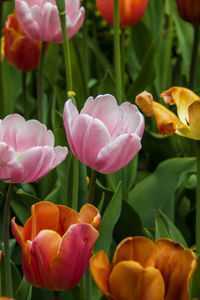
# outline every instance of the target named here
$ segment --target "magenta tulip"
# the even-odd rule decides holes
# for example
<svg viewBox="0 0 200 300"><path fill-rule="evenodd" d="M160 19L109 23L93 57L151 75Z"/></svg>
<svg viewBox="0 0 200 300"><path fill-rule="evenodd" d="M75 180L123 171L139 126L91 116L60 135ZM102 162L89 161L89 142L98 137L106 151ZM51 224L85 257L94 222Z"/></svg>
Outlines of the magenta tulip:
<svg viewBox="0 0 200 300"><path fill-rule="evenodd" d="M63 117L67 138L72 151L77 158L85 164L94 169L102 173L111 173L116 171L128 164L141 148L141 139L144 129L144 118L135 105L128 102L125 102L119 106L118 105L115 98L111 95L107 94L105 95L100 95L95 99L89 97L80 113L80 115L70 99L65 103Z"/></svg>
<svg viewBox="0 0 200 300"><path fill-rule="evenodd" d="M35 120L26 121L23 117L17 114L12 114L0 121L0 179L6 182L15 183L26 183L38 180L49 172L64 160L68 152L67 148L58 146L54 148L54 136L51 130L47 130L46 126Z"/></svg>
<svg viewBox="0 0 200 300"><path fill-rule="evenodd" d="M61 205L56 205L50 202L43 201L37 203L31 207L32 216L27 221L23 228L15 223L15 218L12 219L12 231L15 238L22 248L23 260L23 269L26 279L33 285L42 288L52 290L65 290L73 288L77 285L87 268L94 244L99 234L97 230L101 221L101 217L98 210L94 206L87 204L82 207L79 213L68 207Z"/></svg>
<svg viewBox="0 0 200 300"><path fill-rule="evenodd" d="M61 28L59 15L56 4L55 0L15 0L15 5L16 15L21 28L26 34L26 35L35 40L50 42L58 43L62 43L62 32ZM69 38L73 37L77 32L83 24L85 11L83 7L80 7L80 0L65 0L66 12L66 22L68 37Z"/></svg>

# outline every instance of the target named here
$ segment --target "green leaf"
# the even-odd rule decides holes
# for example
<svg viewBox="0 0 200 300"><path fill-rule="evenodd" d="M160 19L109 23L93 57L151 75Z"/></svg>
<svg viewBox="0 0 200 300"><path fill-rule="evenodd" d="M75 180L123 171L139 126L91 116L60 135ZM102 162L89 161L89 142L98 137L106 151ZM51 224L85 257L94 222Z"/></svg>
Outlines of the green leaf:
<svg viewBox="0 0 200 300"><path fill-rule="evenodd" d="M161 220L160 217L155 214L155 240L163 238L170 238L170 236L165 226Z"/></svg>
<svg viewBox="0 0 200 300"><path fill-rule="evenodd" d="M174 220L174 209L175 203L174 194L176 190L177 186L180 177L183 172L196 172L196 158L173 158L160 163L154 173L138 183L130 192L128 196L128 202L136 211L140 216L143 222L145 227L154 227L154 220L153 216L155 211L158 213L159 209L166 214L168 218L172 221Z"/></svg>
<svg viewBox="0 0 200 300"><path fill-rule="evenodd" d="M191 287L191 298L194 298L199 297L200 293L200 283L199 285L200 281L200 255L198 258L198 265L195 273L193 277L192 276Z"/></svg>
<svg viewBox="0 0 200 300"><path fill-rule="evenodd" d="M99 237L95 245L95 252L96 252L102 249L106 252L108 251L112 241L114 227L119 218L121 210L122 198L122 186L120 181L119 183L114 194L107 207L103 215L101 225L99 231Z"/></svg>
<svg viewBox="0 0 200 300"><path fill-rule="evenodd" d="M107 70L103 78L100 82L98 90L98 94L109 94L107 93L114 95L115 93L115 80L110 71L108 70Z"/></svg>
<svg viewBox="0 0 200 300"><path fill-rule="evenodd" d="M15 299L18 300L31 300L32 292L32 287L28 282L24 276L19 287L16 293L16 295Z"/></svg>

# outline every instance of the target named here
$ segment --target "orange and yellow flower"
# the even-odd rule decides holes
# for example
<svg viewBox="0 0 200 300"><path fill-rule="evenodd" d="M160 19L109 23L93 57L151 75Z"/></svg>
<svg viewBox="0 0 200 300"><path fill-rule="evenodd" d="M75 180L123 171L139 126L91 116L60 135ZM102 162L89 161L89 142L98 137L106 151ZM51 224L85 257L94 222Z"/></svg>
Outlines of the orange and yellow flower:
<svg viewBox="0 0 200 300"><path fill-rule="evenodd" d="M26 279L33 285L42 288L52 290L65 290L73 288L77 285L87 268L94 244L98 236L98 230L100 223L101 217L98 210L94 206L87 204L82 207L79 213L72 209L61 205L56 205L50 202L43 201L35 204L31 207L32 215L26 222L24 228L15 223L15 218L12 219L12 231L15 238L22 248L23 260L23 268Z"/></svg>
<svg viewBox="0 0 200 300"><path fill-rule="evenodd" d="M168 90L164 91L161 96L166 104L173 105L175 104L177 108L177 114L178 116L164 106L159 103L154 101L152 95L145 91L140 94L136 97L136 102L146 116L153 116L155 119L160 133L164 135L165 134L169 136L175 134L175 133L196 140L200 140L200 124L199 120L200 110L200 97L190 90L186 88L180 87L173 87Z"/></svg>
<svg viewBox="0 0 200 300"><path fill-rule="evenodd" d="M192 250L185 249L180 245L168 239L161 239L154 242L144 237L130 237L123 240L118 246L116 250L111 264L107 256L104 251L100 251L90 259L90 269L93 277L99 288L108 299L113 300L189 300L189 287L191 278L197 266L197 259Z"/></svg>

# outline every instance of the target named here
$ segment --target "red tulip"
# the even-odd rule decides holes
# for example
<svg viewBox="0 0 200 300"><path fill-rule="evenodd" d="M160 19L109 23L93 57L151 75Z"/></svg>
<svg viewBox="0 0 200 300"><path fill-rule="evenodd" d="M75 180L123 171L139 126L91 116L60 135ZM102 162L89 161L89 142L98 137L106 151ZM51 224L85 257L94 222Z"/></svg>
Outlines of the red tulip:
<svg viewBox="0 0 200 300"><path fill-rule="evenodd" d="M4 46L5 57L8 63L20 70L26 72L34 70L38 66L40 54L41 46L41 42L36 41L26 36L20 27L16 18L16 14L10 14L7 18L5 25L3 29L4 41L5 45Z"/></svg>
<svg viewBox="0 0 200 300"><path fill-rule="evenodd" d="M180 15L182 19L186 21L191 23L200 24L200 1L196 0L177 0L177 7Z"/></svg>
<svg viewBox="0 0 200 300"><path fill-rule="evenodd" d="M120 10L120 26L123 27L127 27L135 25L140 21L144 14L148 3L148 0L119 0ZM114 6L113 1L114 0L96 0L97 7L102 16L107 20L109 24L113 25Z"/></svg>

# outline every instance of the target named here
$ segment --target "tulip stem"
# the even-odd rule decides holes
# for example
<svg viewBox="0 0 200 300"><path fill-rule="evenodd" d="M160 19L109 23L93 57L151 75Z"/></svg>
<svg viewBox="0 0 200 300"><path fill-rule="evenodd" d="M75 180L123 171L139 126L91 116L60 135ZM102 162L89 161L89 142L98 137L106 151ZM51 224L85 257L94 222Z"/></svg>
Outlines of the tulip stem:
<svg viewBox="0 0 200 300"><path fill-rule="evenodd" d="M200 253L200 141L197 141L196 144L197 166L197 183L196 200L196 252L198 256Z"/></svg>
<svg viewBox="0 0 200 300"><path fill-rule="evenodd" d="M194 24L194 35L193 46L191 60L190 70L189 83L189 89L193 89L194 85L195 76L196 64L198 54L198 50L199 34L199 26L198 24Z"/></svg>
<svg viewBox="0 0 200 300"><path fill-rule="evenodd" d="M114 0L114 55L115 75L115 79L116 95L115 95L119 104L123 103L122 102L122 87L121 68L121 58L120 39L120 24L119 5L119 0Z"/></svg>
<svg viewBox="0 0 200 300"><path fill-rule="evenodd" d="M79 183L79 169L78 160L74 155L73 160L73 186L72 203L72 208L75 210L79 209L78 208L78 199Z"/></svg>
<svg viewBox="0 0 200 300"><path fill-rule="evenodd" d="M39 62L37 78L37 107L38 119L41 123L43 119L43 82L42 77L43 69L44 59L46 44L46 42L42 42L41 50L40 54L40 58Z"/></svg>
<svg viewBox="0 0 200 300"><path fill-rule="evenodd" d="M83 4L85 8L85 20L83 26L83 49L84 67L84 77L86 88L86 92L88 97L88 83L90 70L89 69L89 55L88 38L88 32L87 15L87 0L84 0L84 2Z"/></svg>
<svg viewBox="0 0 200 300"><path fill-rule="evenodd" d="M56 4L59 12L60 21L62 30L63 42L63 48L65 65L66 75L66 80L67 92L71 92L73 91L72 72L71 61L70 48L69 41L67 37L67 31L66 18L65 5L65 1L63 0L56 0Z"/></svg>
<svg viewBox="0 0 200 300"><path fill-rule="evenodd" d="M125 73L126 59L126 30L124 29L122 29L121 40L121 67L122 71L121 74L122 78L121 76L122 84L122 92L123 100L126 96L125 87L126 83L125 78L126 71Z"/></svg>
<svg viewBox="0 0 200 300"><path fill-rule="evenodd" d="M1 114L5 115L3 114L5 113L4 111L4 107L3 90L3 84L2 79L3 81L2 72L2 55L1 51L2 45L1 41L2 33L1 34L2 30L2 26L3 10L3 3L4 2L0 1L0 91L1 107Z"/></svg>
<svg viewBox="0 0 200 300"><path fill-rule="evenodd" d="M23 100L24 114L25 119L27 119L27 108L26 93L26 84L27 72L22 72L22 96Z"/></svg>
<svg viewBox="0 0 200 300"><path fill-rule="evenodd" d="M92 170L92 174L90 182L88 196L88 200L87 202L91 204L93 203L94 193L96 181L97 175L97 171L93 169Z"/></svg>
<svg viewBox="0 0 200 300"><path fill-rule="evenodd" d="M5 275L6 295L8 297L13 297L12 277L11 272L10 258L9 243L9 234L10 214L10 205L13 189L13 184L10 183L8 189L5 205L4 212L4 247Z"/></svg>
<svg viewBox="0 0 200 300"><path fill-rule="evenodd" d="M60 295L58 291L53 291L53 294L54 300L59 300L60 297L58 296Z"/></svg>

